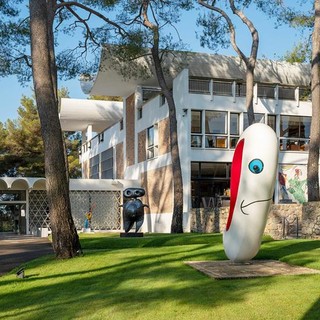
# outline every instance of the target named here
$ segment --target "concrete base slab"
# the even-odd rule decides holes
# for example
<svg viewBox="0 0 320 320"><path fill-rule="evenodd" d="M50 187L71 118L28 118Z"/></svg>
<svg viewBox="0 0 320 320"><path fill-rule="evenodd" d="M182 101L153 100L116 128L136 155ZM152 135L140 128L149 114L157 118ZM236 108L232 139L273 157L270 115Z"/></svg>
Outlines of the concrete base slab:
<svg viewBox="0 0 320 320"><path fill-rule="evenodd" d="M226 279L249 278L264 277L268 276L283 275L290 275L313 274L320 274L320 270L317 270L304 267L297 266L293 266L286 263L275 260L252 260L248 262L244 263L235 263L228 260L221 261L189 261L185 263L189 265L199 271L215 279Z"/></svg>

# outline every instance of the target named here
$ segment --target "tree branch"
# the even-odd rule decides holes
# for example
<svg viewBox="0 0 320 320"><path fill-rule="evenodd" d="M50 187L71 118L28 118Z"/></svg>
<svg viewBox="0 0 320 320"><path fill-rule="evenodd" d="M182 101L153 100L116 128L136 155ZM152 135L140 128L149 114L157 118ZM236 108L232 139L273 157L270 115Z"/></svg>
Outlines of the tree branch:
<svg viewBox="0 0 320 320"><path fill-rule="evenodd" d="M250 59L249 59L251 64L254 64L250 67L254 67L257 56L259 43L259 37L257 29L253 25L252 21L245 16L242 11L237 9L234 4L234 0L229 0L230 6L231 9L234 14L237 15L248 28L251 34L252 40L251 50Z"/></svg>
<svg viewBox="0 0 320 320"><path fill-rule="evenodd" d="M105 22L115 27L118 31L121 36L127 36L128 34L120 25L113 21L109 19L99 12L89 7L78 2L74 1L65 2L64 0L59 0L60 2L61 3L56 5L56 10L57 10L62 7L67 7L70 11L70 9L72 6L80 8L98 17Z"/></svg>
<svg viewBox="0 0 320 320"><path fill-rule="evenodd" d="M230 18L226 12L220 8L215 6L214 7L215 1L212 1L213 5L210 5L206 2L202 0L198 0L198 3L203 6L209 9L218 13L224 18L228 25L230 33L230 41L233 48L242 60L247 64L248 60L246 56L237 45L236 40L236 32L233 24Z"/></svg>

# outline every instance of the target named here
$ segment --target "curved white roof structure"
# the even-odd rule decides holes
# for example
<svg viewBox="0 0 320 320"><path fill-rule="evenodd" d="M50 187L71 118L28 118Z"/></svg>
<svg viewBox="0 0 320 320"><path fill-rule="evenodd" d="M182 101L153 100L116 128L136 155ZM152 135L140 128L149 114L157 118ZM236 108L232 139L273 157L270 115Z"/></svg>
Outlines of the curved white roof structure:
<svg viewBox="0 0 320 320"><path fill-rule="evenodd" d="M88 125L92 125L92 130L95 132L100 132L120 121L123 116L123 102L98 100L61 98L60 115L60 122L63 131L83 131L87 129Z"/></svg>
<svg viewBox="0 0 320 320"><path fill-rule="evenodd" d="M46 186L46 180L45 178L41 178L17 177L0 177L0 189L3 190L10 190L8 189L17 190L27 190L31 189L40 190L45 190Z"/></svg>
<svg viewBox="0 0 320 320"><path fill-rule="evenodd" d="M118 190L122 190L129 187L141 187L139 180L125 180L119 179L115 180L111 179L70 179L69 184L69 190L107 190L111 191ZM42 177L37 178L33 177L0 177L0 190L39 190L46 190L46 178Z"/></svg>
<svg viewBox="0 0 320 320"><path fill-rule="evenodd" d="M129 63L120 62L117 58L112 55L112 46L106 46L102 49L99 70L95 78L86 84L86 91L96 95L110 95L127 96L132 93L137 85L142 86L158 86L151 57L147 56L141 57ZM172 81L182 69L187 68L191 77L202 77L215 79L234 80L241 80L245 81L246 75L246 67L239 57L226 56L217 54L212 54L189 52L175 52L172 54L168 54L164 63L168 76L168 82ZM309 64L291 63L283 61L275 61L274 60L257 60L255 71L255 81L261 83L279 84L291 86L310 86L310 80L311 68Z"/></svg>

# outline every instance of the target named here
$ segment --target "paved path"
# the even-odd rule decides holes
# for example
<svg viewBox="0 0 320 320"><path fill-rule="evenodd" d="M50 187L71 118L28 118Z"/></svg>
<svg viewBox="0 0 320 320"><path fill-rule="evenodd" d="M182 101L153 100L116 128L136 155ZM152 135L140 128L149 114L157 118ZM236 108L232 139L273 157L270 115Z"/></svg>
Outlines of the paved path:
<svg viewBox="0 0 320 320"><path fill-rule="evenodd" d="M0 233L0 276L6 273L28 261L29 261L47 254L54 253L50 242L47 238L42 238L33 236L21 235L16 235L12 233Z"/></svg>

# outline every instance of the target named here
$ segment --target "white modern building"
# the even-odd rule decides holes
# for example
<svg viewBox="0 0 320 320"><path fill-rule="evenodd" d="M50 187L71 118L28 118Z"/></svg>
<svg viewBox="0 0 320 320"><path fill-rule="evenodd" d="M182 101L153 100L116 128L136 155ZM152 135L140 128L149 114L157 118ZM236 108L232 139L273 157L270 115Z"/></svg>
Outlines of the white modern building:
<svg viewBox="0 0 320 320"><path fill-rule="evenodd" d="M173 188L170 150L169 115L167 104L158 86L149 58L141 58L136 65L144 68L133 77L121 75L119 65L107 48L103 49L99 71L91 84L84 83L91 95L123 96L123 104L107 102L62 99L60 118L63 130L81 130L85 139L80 152L83 178L90 179L136 180L147 191L143 201L151 207L146 213L143 231L154 232L170 232L173 203ZM177 112L178 134L184 193L184 230L189 231L190 212L193 207L213 207L228 204L228 192L230 177L230 166L236 142L247 125L245 101L245 66L238 58L198 53L184 53L178 52L167 59L168 82L172 88ZM279 141L278 177L274 197L274 203L301 203L307 200L306 172L311 119L310 84L310 66L269 60L259 60L255 69L254 108L256 120L267 124L275 130Z"/></svg>

